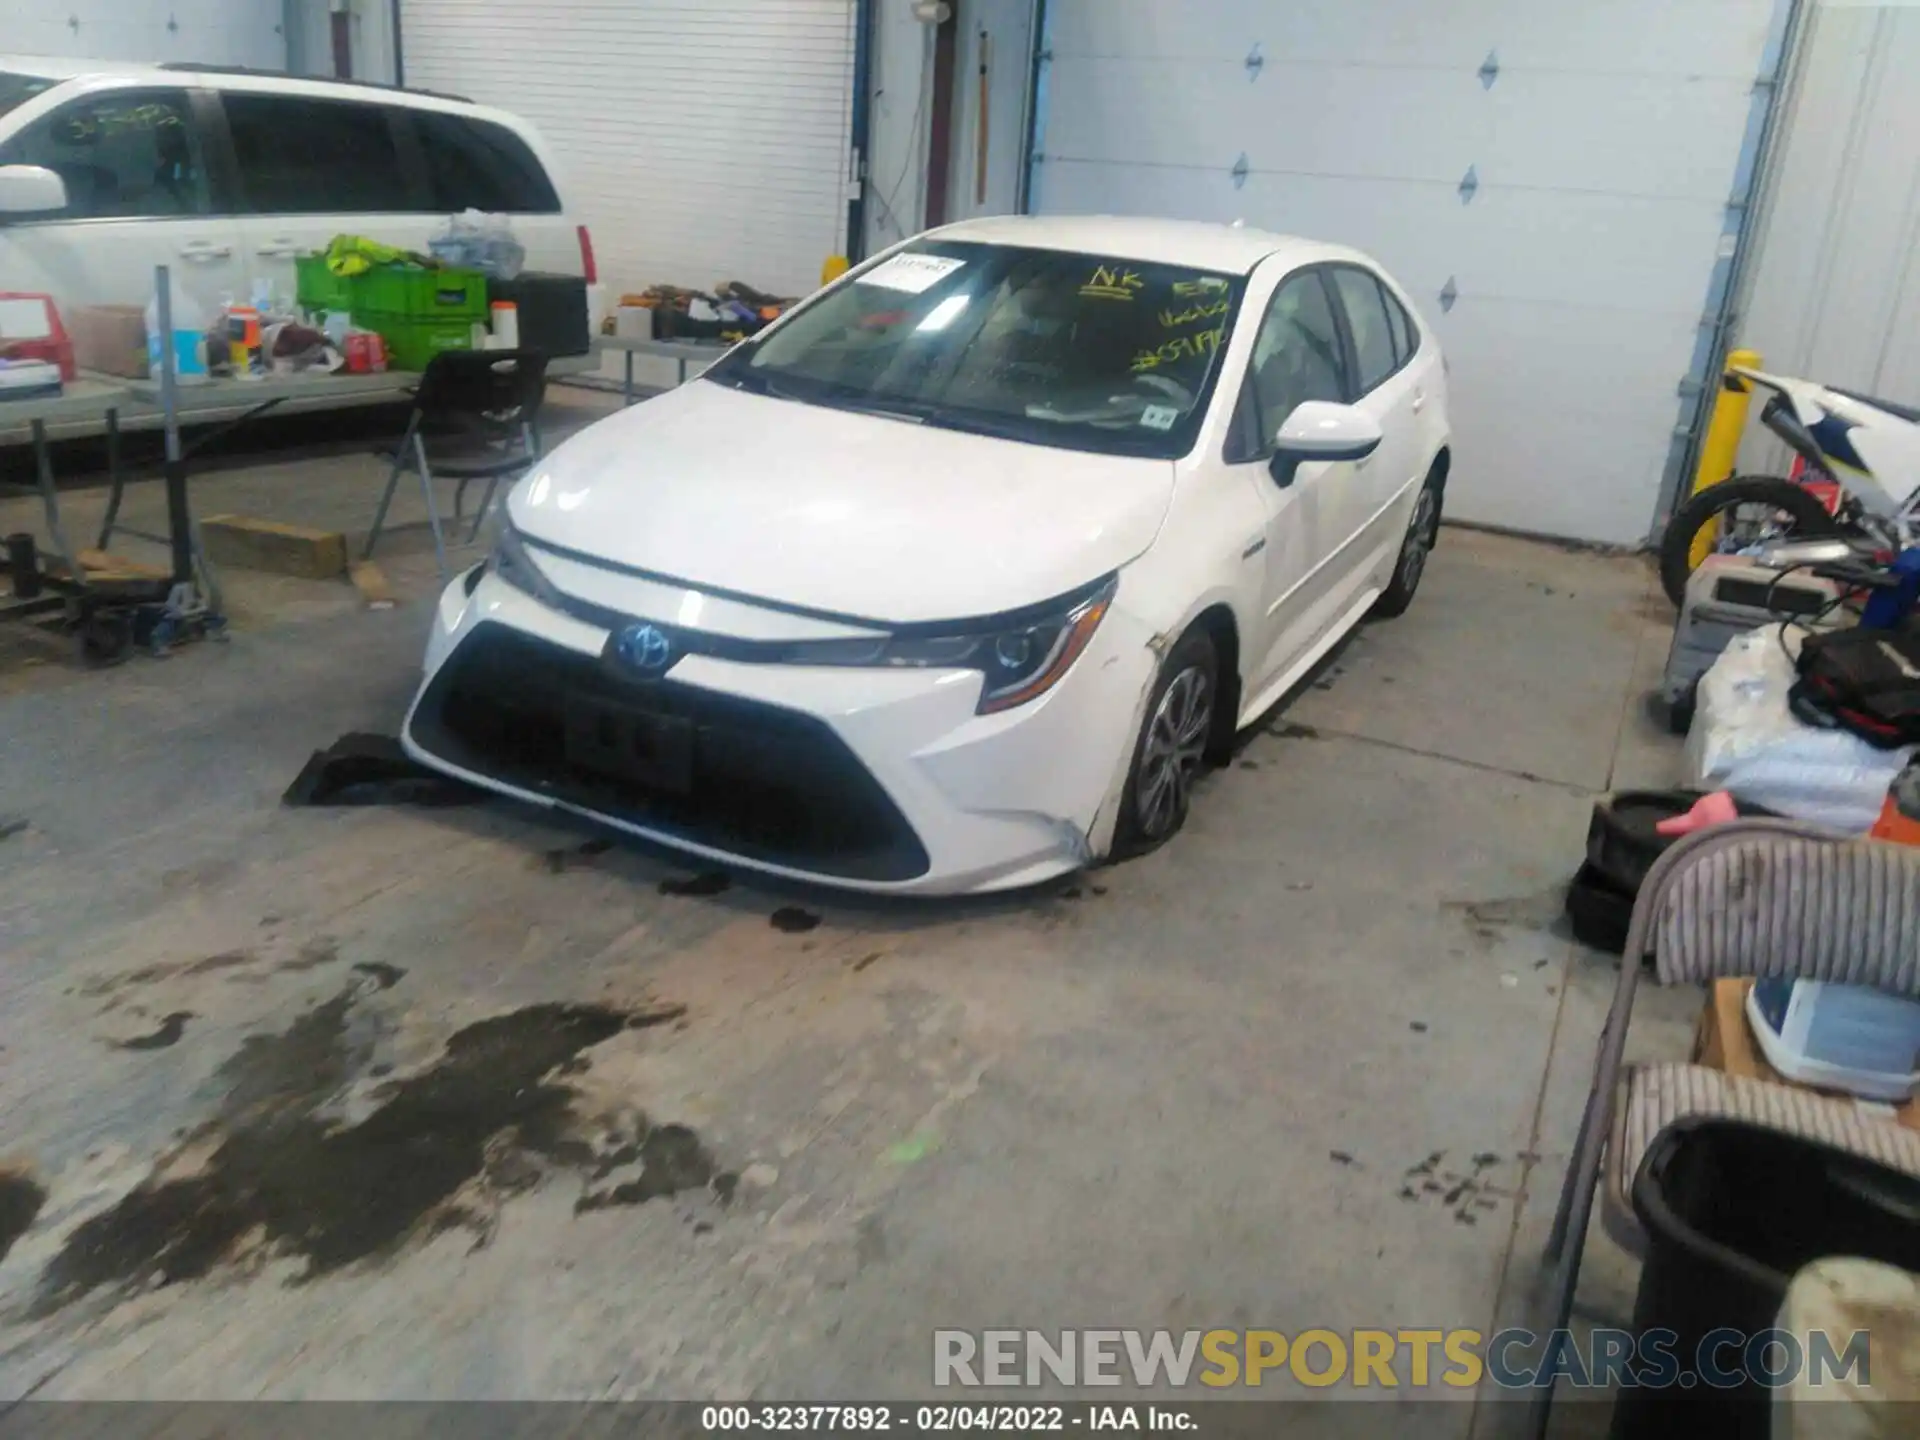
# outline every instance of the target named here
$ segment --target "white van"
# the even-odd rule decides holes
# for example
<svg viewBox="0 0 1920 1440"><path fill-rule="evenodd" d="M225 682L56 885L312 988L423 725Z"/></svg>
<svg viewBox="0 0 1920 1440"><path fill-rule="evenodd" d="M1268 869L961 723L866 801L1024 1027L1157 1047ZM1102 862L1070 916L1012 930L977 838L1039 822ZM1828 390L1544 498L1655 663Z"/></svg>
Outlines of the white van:
<svg viewBox="0 0 1920 1440"><path fill-rule="evenodd" d="M450 215L469 209L508 216L527 253L526 269L596 278L588 229L568 218L542 142L531 126L509 114L451 97L375 85L176 65L154 66L0 55L0 291L45 292L63 309L97 303L146 304L157 263L170 264L175 281L207 313L250 294L257 279L269 278L277 295L295 294L295 257L320 250L343 231L421 252Z"/></svg>

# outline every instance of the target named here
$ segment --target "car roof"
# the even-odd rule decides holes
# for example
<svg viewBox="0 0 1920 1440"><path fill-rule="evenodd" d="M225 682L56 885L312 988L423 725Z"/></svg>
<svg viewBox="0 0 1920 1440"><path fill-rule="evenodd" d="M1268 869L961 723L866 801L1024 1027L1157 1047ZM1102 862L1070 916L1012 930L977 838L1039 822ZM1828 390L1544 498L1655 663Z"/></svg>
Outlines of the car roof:
<svg viewBox="0 0 1920 1440"><path fill-rule="evenodd" d="M462 108L476 112L497 114L462 97L362 81L345 81L246 68L188 64L168 65L49 56L0 54L0 71L59 81L188 85L206 88L366 100L379 96L398 103L434 108Z"/></svg>
<svg viewBox="0 0 1920 1440"><path fill-rule="evenodd" d="M969 219L930 232L939 238L1078 252L1244 274L1272 255L1283 255L1291 264L1319 260L1347 260L1373 265L1371 258L1351 248L1236 224L1128 216L1090 215L1082 216L1009 216Z"/></svg>

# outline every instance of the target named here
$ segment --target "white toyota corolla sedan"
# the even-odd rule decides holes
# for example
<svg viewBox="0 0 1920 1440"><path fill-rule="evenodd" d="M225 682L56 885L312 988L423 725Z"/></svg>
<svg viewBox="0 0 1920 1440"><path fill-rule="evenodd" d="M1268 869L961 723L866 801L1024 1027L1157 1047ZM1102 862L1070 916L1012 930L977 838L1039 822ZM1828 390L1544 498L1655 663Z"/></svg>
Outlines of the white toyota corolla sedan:
<svg viewBox="0 0 1920 1440"><path fill-rule="evenodd" d="M926 233L852 271L686 385L595 424L557 448L509 494L498 549L443 593L403 742L419 762L523 800L578 813L712 860L873 892L978 892L1021 886L1165 840L1183 825L1196 776L1361 620L1406 609L1437 533L1451 456L1443 356L1401 288L1360 252L1246 228L1108 217L975 220Z"/></svg>

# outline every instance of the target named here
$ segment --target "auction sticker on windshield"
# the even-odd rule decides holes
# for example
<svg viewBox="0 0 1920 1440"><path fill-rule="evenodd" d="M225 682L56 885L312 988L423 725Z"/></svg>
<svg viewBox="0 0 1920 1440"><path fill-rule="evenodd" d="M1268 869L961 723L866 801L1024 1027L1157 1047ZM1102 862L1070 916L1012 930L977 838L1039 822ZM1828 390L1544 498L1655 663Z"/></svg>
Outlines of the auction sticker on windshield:
<svg viewBox="0 0 1920 1440"><path fill-rule="evenodd" d="M895 256L857 278L859 283L915 294L923 292L965 264L966 260L927 254L904 253Z"/></svg>
<svg viewBox="0 0 1920 1440"><path fill-rule="evenodd" d="M1179 408L1171 406L1149 405L1144 408L1141 414L1139 423L1143 426L1161 431L1170 430L1180 417Z"/></svg>

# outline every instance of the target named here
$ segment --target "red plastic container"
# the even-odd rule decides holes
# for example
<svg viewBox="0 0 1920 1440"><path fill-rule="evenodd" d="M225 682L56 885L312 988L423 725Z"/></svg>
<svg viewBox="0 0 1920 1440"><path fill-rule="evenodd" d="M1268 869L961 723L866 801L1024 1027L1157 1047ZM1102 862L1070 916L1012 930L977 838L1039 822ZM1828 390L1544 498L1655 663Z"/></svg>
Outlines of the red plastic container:
<svg viewBox="0 0 1920 1440"><path fill-rule="evenodd" d="M19 336L8 333L12 328L0 317L0 358L12 360L34 360L57 364L63 382L71 383L76 377L75 357L71 340L63 325L52 297L44 293L0 291L0 305L15 302L37 303L44 311L44 322L34 327L38 333Z"/></svg>

